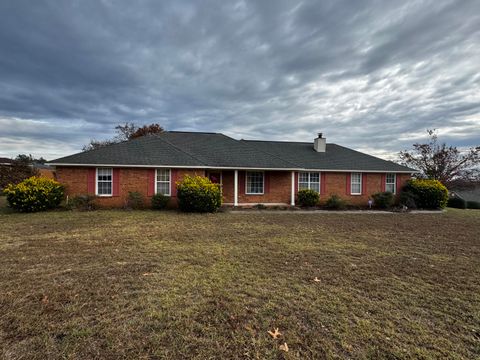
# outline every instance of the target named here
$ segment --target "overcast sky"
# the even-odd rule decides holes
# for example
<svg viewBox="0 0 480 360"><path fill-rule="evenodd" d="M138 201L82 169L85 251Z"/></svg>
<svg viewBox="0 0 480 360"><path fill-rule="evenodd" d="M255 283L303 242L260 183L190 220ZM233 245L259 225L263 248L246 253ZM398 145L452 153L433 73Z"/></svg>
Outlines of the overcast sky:
<svg viewBox="0 0 480 360"><path fill-rule="evenodd" d="M49 159L77 152L91 138L102 139L111 137L116 124L129 121L139 125L156 122L171 130L222 132L235 138L312 141L317 132L323 131L327 140L388 158L417 141L424 139L428 128L437 128L442 139L454 145L465 147L480 144L480 1L338 1L190 1L122 1L114 0L42 1L2 0L0 4L0 156L13 156L19 153L29 153Z"/></svg>

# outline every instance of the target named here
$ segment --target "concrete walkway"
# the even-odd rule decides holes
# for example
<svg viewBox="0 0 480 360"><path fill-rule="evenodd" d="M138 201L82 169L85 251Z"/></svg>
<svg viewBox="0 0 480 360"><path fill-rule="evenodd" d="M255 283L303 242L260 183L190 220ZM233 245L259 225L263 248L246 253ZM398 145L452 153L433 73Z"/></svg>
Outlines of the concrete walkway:
<svg viewBox="0 0 480 360"><path fill-rule="evenodd" d="M254 209L252 210L227 210L226 212L230 213L245 214L257 213L274 214L320 214L380 214L384 215L403 214L441 214L447 211L445 210L414 210L407 212L394 212L390 211L368 210L286 210L266 210Z"/></svg>

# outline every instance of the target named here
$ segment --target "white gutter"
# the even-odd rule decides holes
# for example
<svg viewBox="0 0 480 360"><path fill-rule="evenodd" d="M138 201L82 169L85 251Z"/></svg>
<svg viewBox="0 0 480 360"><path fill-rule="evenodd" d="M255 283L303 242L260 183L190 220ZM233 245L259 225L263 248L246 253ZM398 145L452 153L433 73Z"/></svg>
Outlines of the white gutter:
<svg viewBox="0 0 480 360"><path fill-rule="evenodd" d="M248 167L208 166L190 166L168 165L130 165L108 164L85 164L63 163L49 163L49 165L56 166L65 166L88 167L119 167L126 168L124 167L137 168L169 168L192 169L209 169L232 170L260 170L283 171L302 171L335 172L352 172L375 173L387 172L398 173L406 173L410 174L420 172L417 170L410 171L404 170L400 171L378 170L353 170L349 169L345 170L332 169L298 168L276 168Z"/></svg>

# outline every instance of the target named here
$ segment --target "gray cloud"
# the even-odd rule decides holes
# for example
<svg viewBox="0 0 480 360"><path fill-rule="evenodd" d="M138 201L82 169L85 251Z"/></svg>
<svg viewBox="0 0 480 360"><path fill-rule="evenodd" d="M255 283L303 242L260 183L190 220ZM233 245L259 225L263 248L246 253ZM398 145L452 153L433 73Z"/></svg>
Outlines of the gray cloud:
<svg viewBox="0 0 480 360"><path fill-rule="evenodd" d="M480 144L480 3L476 1L321 1L245 1L231 2L143 1L78 0L69 2L12 0L0 2L0 156L25 152L50 158L75 152L91 138L109 138L116 123L131 121L141 124L157 121L172 130L219 131L237 138L265 138L310 141L317 131L323 131L330 141L389 157L423 137L427 128L438 128L442 137L455 145L466 147Z"/></svg>

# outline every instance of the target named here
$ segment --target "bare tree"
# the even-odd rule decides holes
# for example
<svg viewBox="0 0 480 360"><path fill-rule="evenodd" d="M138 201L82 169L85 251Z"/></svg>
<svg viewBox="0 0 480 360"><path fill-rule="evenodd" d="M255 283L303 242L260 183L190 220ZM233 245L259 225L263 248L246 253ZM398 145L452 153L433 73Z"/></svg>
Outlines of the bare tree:
<svg viewBox="0 0 480 360"><path fill-rule="evenodd" d="M424 144L417 143L413 144L413 149L401 151L399 155L402 162L406 165L417 169L421 171L420 177L438 180L447 186L459 181L474 181L479 178L480 152L480 146L473 147L463 152L452 146L448 146L444 143L439 142L436 130L427 130L430 140Z"/></svg>
<svg viewBox="0 0 480 360"><path fill-rule="evenodd" d="M97 149L109 145L117 143L124 141L131 140L143 136L151 134L156 134L160 133L164 131L163 127L156 123L145 125L141 127L137 127L134 123L130 123L126 122L125 124L120 124L115 127L116 135L112 139L102 140L97 140L93 139L86 145L82 146L82 151L87 151Z"/></svg>

